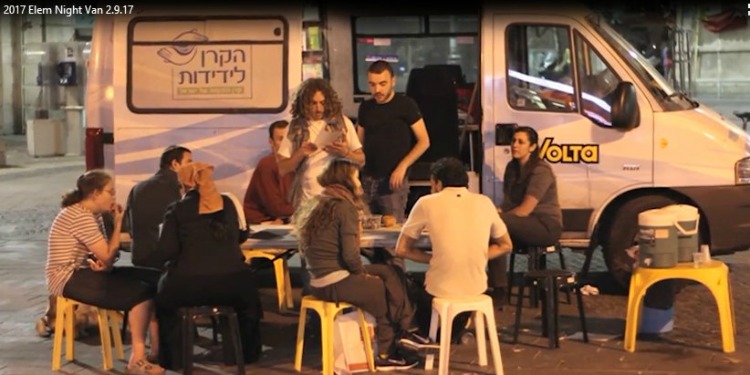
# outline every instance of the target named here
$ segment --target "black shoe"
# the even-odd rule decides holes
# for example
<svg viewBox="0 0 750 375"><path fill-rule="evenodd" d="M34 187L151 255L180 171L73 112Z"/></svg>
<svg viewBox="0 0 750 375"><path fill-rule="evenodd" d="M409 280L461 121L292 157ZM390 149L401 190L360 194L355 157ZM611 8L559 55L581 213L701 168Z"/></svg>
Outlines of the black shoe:
<svg viewBox="0 0 750 375"><path fill-rule="evenodd" d="M392 371L408 370L418 365L418 361L416 360L406 359L396 354L393 354L388 356L378 355L375 359L375 364L377 371L387 372Z"/></svg>
<svg viewBox="0 0 750 375"><path fill-rule="evenodd" d="M439 350L439 344L433 341L426 337L422 336L415 332L408 332L399 340L399 344L406 348L417 351L422 350Z"/></svg>

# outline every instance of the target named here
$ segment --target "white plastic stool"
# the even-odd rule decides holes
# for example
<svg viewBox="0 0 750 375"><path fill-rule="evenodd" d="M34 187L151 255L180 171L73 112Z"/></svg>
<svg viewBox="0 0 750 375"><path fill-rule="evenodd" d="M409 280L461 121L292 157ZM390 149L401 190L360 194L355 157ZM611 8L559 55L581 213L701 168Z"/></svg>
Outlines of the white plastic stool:
<svg viewBox="0 0 750 375"><path fill-rule="evenodd" d="M495 320L492 299L488 296L483 294L477 296L462 298L433 298L432 311L429 336L432 340L436 339L438 327L442 328L441 332L438 374L443 375L449 374L449 364L452 323L454 318L459 314L465 312L474 312L473 319L475 325L479 360L479 366L488 366L487 359L485 337L485 317L489 332L489 336L495 374L500 375L504 374ZM433 370L434 354L426 355L425 370Z"/></svg>

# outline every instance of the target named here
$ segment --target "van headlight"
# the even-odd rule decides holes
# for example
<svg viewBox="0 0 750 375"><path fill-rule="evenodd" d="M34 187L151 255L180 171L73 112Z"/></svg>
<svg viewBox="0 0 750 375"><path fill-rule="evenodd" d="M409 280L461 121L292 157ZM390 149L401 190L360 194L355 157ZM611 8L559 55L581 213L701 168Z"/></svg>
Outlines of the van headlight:
<svg viewBox="0 0 750 375"><path fill-rule="evenodd" d="M737 161L735 165L735 184L750 184L750 157L746 157Z"/></svg>

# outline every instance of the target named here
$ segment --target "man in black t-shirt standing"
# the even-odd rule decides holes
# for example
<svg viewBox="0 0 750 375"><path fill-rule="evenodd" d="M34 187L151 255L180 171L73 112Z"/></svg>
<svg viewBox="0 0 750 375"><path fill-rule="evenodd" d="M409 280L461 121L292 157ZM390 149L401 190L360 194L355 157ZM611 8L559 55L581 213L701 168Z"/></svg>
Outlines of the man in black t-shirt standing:
<svg viewBox="0 0 750 375"><path fill-rule="evenodd" d="M365 194L365 200L374 214L393 215L398 223L404 223L405 212L409 189L407 174L409 168L429 147L430 143L425 124L416 102L407 96L395 93L396 78L389 63L380 59L372 63L368 69L368 83L372 98L363 102L359 108L357 133L363 146L367 161L362 174L362 184ZM413 145L412 134L417 141Z"/></svg>

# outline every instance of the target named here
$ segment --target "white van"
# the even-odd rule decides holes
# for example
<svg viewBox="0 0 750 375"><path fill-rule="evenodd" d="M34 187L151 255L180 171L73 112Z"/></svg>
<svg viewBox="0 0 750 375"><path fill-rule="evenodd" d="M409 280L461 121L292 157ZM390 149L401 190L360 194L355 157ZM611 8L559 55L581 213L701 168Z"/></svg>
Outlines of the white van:
<svg viewBox="0 0 750 375"><path fill-rule="evenodd" d="M555 169L564 219L563 246L586 249L601 245L610 271L625 286L633 263L625 251L635 241L638 212L678 202L698 206L701 214L701 242L710 243L713 255L750 248L750 141L747 134L712 110L675 91L641 55L597 15L585 10L488 6L481 11L431 14L401 10L329 9L315 26L324 30L323 56L330 80L341 97L347 115L357 117L357 103L366 93L366 68L373 59L387 59L395 66L399 91L405 91L411 72L428 64L461 66L461 80L473 83L478 116L456 110L469 124L460 125L474 146L464 156L479 177L481 192L501 203L503 174L510 157L510 135L515 125L530 125L539 131L542 155ZM194 158L214 164L221 189L242 197L256 161L266 152L266 125L277 119L287 118L291 95L301 81L304 58L309 59L310 50L303 51L303 9L290 7L255 11L251 16L217 10L189 18L171 10L168 16L144 13L110 22L100 18L95 25L88 93L87 167L104 166L115 169L118 199L123 200L133 184L155 172L159 153L168 144L183 144L195 152ZM238 70L245 72L245 81L239 82Z"/></svg>

